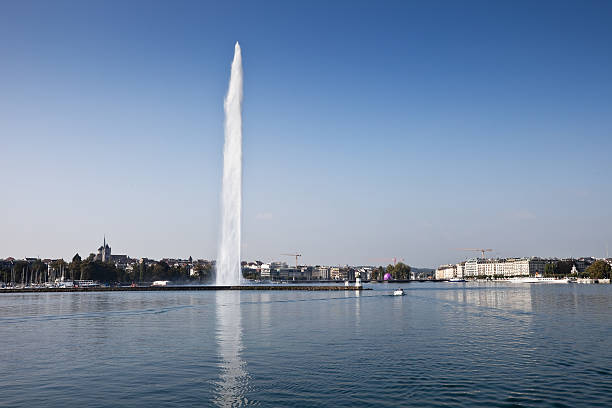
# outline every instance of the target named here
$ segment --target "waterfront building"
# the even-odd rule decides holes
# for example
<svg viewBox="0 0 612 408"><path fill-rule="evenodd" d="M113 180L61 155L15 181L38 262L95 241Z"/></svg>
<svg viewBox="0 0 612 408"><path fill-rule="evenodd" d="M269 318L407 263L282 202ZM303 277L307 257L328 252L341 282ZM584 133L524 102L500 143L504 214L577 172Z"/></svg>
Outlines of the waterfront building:
<svg viewBox="0 0 612 408"><path fill-rule="evenodd" d="M457 273L457 265L455 264L445 264L447 265L442 265L438 267L435 273L435 278L438 280L447 280L456 277Z"/></svg>
<svg viewBox="0 0 612 408"><path fill-rule="evenodd" d="M186 259L165 258L163 258L159 261L165 263L169 266L171 267L175 267L179 268L188 266L192 264L192 260ZM113 254L113 258L114 260L114 256Z"/></svg>
<svg viewBox="0 0 612 408"><path fill-rule="evenodd" d="M111 260L115 265L117 268L121 269L125 269L132 260L126 255L111 255Z"/></svg>
<svg viewBox="0 0 612 408"><path fill-rule="evenodd" d="M354 280L355 278L355 269L347 267L331 267L330 270L330 276L331 280Z"/></svg>
<svg viewBox="0 0 612 408"><path fill-rule="evenodd" d="M261 279L268 280L272 279L271 278L271 268L270 264L263 264L261 265L260 266L260 275Z"/></svg>
<svg viewBox="0 0 612 408"><path fill-rule="evenodd" d="M579 273L584 273L588 267L589 266L596 261L595 260L595 259L591 257L584 257L577 259L573 260L574 263Z"/></svg>
<svg viewBox="0 0 612 408"><path fill-rule="evenodd" d="M460 262L455 265L456 267L456 273L455 277L458 278L464 278L465 272L465 262Z"/></svg>
<svg viewBox="0 0 612 408"><path fill-rule="evenodd" d="M243 262L242 270L244 272L242 273L253 274L261 277L261 269L260 265L254 262L249 263Z"/></svg>
<svg viewBox="0 0 612 408"><path fill-rule="evenodd" d="M372 272L373 268L369 267L359 267L356 272L358 272L361 279L364 280L370 280L372 275Z"/></svg>
<svg viewBox="0 0 612 408"><path fill-rule="evenodd" d="M151 267L155 265L157 263L155 260L147 258L140 258L140 260L138 262L139 264L143 264L147 267Z"/></svg>
<svg viewBox="0 0 612 408"><path fill-rule="evenodd" d="M545 266L547 262L543 259L537 258L529 258L527 259L522 259L514 260L514 276L529 276L542 275L544 272Z"/></svg>
<svg viewBox="0 0 612 408"><path fill-rule="evenodd" d="M317 266L313 269L312 278L312 279L319 280L329 280L330 278L330 269L329 267L321 266Z"/></svg>
<svg viewBox="0 0 612 408"><path fill-rule="evenodd" d="M528 276L543 275L545 266L548 261L544 259L535 258L519 258L497 259L490 259L474 258L466 261L462 268L463 272L463 277L470 277L485 276L489 277L498 276L508 277L517 276ZM457 278L460 274L457 272ZM455 266L457 270L460 268Z"/></svg>
<svg viewBox="0 0 612 408"><path fill-rule="evenodd" d="M355 269L354 269L350 267L346 266L347 267L339 268L339 279L344 281L349 280L354 280L355 278Z"/></svg>
<svg viewBox="0 0 612 408"><path fill-rule="evenodd" d="M297 269L290 267L282 267L277 269L278 273L278 278L282 280L294 280L298 278L299 278L299 272Z"/></svg>
<svg viewBox="0 0 612 408"><path fill-rule="evenodd" d="M301 279L306 280L312 280L314 268L311 266L299 266L299 269L301 273Z"/></svg>
<svg viewBox="0 0 612 408"><path fill-rule="evenodd" d="M478 263L479 259L477 258L472 258L474 259L470 259L465 262L465 266L464 273L466 277L474 277L478 276Z"/></svg>
<svg viewBox="0 0 612 408"><path fill-rule="evenodd" d="M288 266L289 265L285 262L275 261L277 262L271 262L270 265L270 269L274 269L287 268Z"/></svg>

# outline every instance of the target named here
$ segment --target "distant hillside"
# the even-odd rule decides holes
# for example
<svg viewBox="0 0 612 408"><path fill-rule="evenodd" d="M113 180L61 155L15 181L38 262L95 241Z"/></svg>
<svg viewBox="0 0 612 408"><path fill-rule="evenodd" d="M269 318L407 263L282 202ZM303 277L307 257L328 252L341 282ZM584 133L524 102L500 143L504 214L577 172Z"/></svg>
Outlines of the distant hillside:
<svg viewBox="0 0 612 408"><path fill-rule="evenodd" d="M412 266L411 271L416 275L417 279L423 279L425 278L434 276L435 272L435 269L429 268L419 268L413 267Z"/></svg>
<svg viewBox="0 0 612 408"><path fill-rule="evenodd" d="M435 272L435 269L431 268L423 268L411 267L411 271L417 273L422 273L429 274Z"/></svg>

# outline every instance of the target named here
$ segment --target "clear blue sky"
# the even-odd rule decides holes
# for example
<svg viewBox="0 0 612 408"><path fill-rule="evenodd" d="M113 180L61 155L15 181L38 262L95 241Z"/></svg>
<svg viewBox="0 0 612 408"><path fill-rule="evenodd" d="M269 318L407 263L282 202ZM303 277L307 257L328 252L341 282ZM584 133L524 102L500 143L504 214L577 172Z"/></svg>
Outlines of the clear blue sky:
<svg viewBox="0 0 612 408"><path fill-rule="evenodd" d="M604 256L606 243L612 243L612 1L355 2L309 2L1 1L0 6L0 256L71 257L77 251L85 256L97 248L105 232L114 252L137 257L216 257L223 136L223 102L235 40L242 45L245 77L244 128L243 259L274 260L287 251L301 251L305 263L345 264L382 263L394 256L414 266L434 266L474 255L455 248L478 247L495 248L494 256Z"/></svg>

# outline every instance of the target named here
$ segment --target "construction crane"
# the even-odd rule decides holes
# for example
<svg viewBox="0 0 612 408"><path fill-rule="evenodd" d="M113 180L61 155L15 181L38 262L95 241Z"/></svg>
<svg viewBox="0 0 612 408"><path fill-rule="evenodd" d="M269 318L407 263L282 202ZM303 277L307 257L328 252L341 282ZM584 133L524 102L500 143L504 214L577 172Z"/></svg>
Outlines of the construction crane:
<svg viewBox="0 0 612 408"><path fill-rule="evenodd" d="M368 262L374 262L378 263L381 262L386 263L388 264L390 260L393 265L396 265L398 260L396 257L391 257L393 258L377 258L369 259ZM404 258L402 258L401 257L400 262L405 262Z"/></svg>
<svg viewBox="0 0 612 408"><path fill-rule="evenodd" d="M294 256L296 261L295 266L296 264L296 270L298 266L298 258L302 256L301 254L289 254L285 253L280 255L287 256L292 256L292 257Z"/></svg>
<svg viewBox="0 0 612 408"><path fill-rule="evenodd" d="M459 248L459 250L470 251L476 251L481 252L483 260L485 257L485 252L489 252L493 251L493 249L489 249L473 248Z"/></svg>

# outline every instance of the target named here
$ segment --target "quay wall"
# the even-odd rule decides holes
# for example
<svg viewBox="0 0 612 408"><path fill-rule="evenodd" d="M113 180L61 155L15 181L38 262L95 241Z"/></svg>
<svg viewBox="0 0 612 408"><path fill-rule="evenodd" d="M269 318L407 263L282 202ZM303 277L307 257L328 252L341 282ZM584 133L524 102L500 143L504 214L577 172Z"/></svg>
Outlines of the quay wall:
<svg viewBox="0 0 612 408"><path fill-rule="evenodd" d="M231 290L248 290L271 291L351 291L372 290L368 288L349 286L315 286L293 285L272 285L270 286L161 286L139 287L92 287L70 288L26 288L20 289L16 288L0 289L0 294L5 293L38 293L61 292L105 292L128 291L204 291Z"/></svg>

